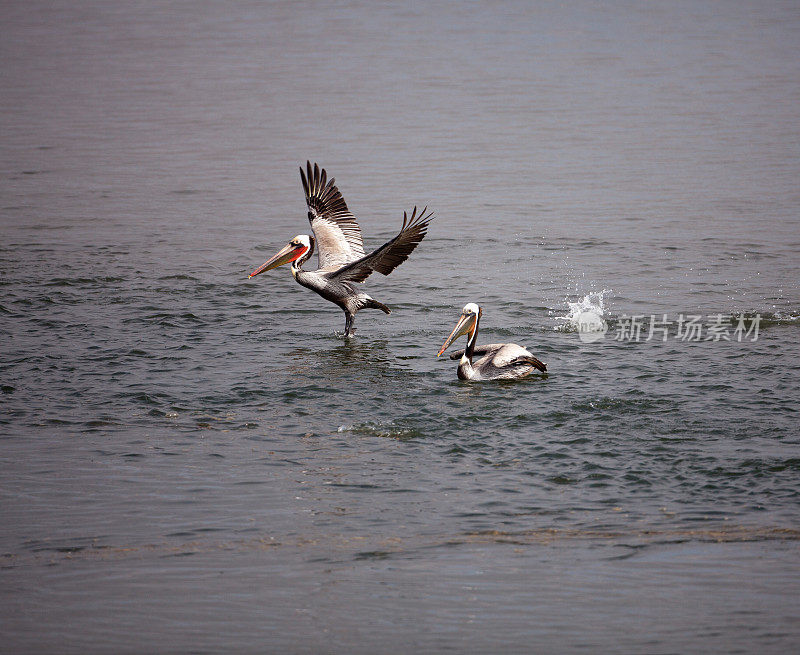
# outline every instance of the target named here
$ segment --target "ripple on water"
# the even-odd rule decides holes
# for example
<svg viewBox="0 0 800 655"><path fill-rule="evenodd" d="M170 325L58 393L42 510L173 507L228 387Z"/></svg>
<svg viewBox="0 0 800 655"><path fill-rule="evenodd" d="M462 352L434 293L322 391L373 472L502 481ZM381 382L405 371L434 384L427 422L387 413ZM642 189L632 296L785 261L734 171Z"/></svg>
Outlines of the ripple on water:
<svg viewBox="0 0 800 655"><path fill-rule="evenodd" d="M337 428L337 432L342 433L350 433L381 438L394 439L400 441L408 441L426 438L426 433L420 429L398 425L390 421L388 422L373 422L350 425L342 425Z"/></svg>

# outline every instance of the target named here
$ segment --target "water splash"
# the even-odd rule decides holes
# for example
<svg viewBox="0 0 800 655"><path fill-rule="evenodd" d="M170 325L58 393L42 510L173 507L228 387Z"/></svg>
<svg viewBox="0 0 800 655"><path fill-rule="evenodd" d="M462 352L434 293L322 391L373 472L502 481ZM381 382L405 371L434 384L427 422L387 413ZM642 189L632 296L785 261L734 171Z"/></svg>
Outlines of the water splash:
<svg viewBox="0 0 800 655"><path fill-rule="evenodd" d="M595 315L601 323L607 320L605 302L606 295L613 292L609 289L604 289L600 291L592 291L588 293L575 303L565 299L568 309L566 316L554 316L555 320L560 321L559 325L555 326L554 330L565 332L578 332L580 321L588 315Z"/></svg>

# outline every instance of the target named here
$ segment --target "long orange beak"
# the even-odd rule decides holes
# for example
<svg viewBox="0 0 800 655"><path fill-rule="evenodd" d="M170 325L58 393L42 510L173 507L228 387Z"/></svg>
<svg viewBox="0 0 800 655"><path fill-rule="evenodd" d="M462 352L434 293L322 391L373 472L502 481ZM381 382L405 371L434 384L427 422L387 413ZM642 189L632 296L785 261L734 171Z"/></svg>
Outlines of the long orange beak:
<svg viewBox="0 0 800 655"><path fill-rule="evenodd" d="M462 313L455 327L441 348L437 355L437 357L441 356L450 345L459 337L465 334L471 333L476 316Z"/></svg>
<svg viewBox="0 0 800 655"><path fill-rule="evenodd" d="M252 272L247 279L249 279L263 272L268 271L287 263L294 261L304 254L307 249L304 245L294 245L289 243L275 255L261 266Z"/></svg>

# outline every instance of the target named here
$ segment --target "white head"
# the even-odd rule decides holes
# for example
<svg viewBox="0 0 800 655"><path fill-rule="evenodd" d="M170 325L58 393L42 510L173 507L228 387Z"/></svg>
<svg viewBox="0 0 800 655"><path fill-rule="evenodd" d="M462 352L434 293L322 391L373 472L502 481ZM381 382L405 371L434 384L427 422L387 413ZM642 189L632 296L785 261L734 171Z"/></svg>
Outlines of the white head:
<svg viewBox="0 0 800 655"><path fill-rule="evenodd" d="M301 234L296 236L292 240L292 242L298 242L304 246L309 249L311 248L311 239L309 235L305 234Z"/></svg>
<svg viewBox="0 0 800 655"><path fill-rule="evenodd" d="M474 337L476 333L477 323L481 313L481 308L475 303L467 303L464 307L460 316L458 322L440 350L437 356L439 356L458 338L463 335L468 335L468 344Z"/></svg>
<svg viewBox="0 0 800 655"><path fill-rule="evenodd" d="M313 249L313 242L311 237L305 234L301 234L294 237L288 244L269 260L250 274L250 278L263 272L270 270L287 263L294 262L304 257L309 258Z"/></svg>

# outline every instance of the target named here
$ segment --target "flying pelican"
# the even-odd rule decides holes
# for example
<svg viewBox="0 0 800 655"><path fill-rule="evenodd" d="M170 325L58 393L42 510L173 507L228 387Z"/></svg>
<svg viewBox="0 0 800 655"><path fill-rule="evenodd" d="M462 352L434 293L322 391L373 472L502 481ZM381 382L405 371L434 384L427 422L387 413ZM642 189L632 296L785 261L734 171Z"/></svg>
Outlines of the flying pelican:
<svg viewBox="0 0 800 655"><path fill-rule="evenodd" d="M463 309L458 322L440 350L437 357L441 355L459 336L468 335L466 348L449 355L452 360L459 358L458 379L466 380L519 379L527 376L535 369L546 372L546 365L521 346L512 343L504 344L489 344L475 347L482 310L476 303L468 303ZM474 365L472 360L474 354L483 355Z"/></svg>
<svg viewBox="0 0 800 655"><path fill-rule="evenodd" d="M333 179L327 181L326 170L307 162L307 173L300 167L301 178L309 210L308 216L314 236L303 234L297 235L280 251L249 275L248 279L282 265L291 262L291 272L296 281L343 309L346 319L344 337L350 337L355 331L353 324L356 313L363 308L379 309L388 315L392 310L354 285L363 281L374 271L388 275L407 258L425 236L433 214L426 214L427 206L419 214L415 205L410 218L404 213L402 229L394 238L369 254L365 254L360 227L345 202ZM315 271L304 271L301 267L313 254L316 242L318 246L319 269Z"/></svg>

